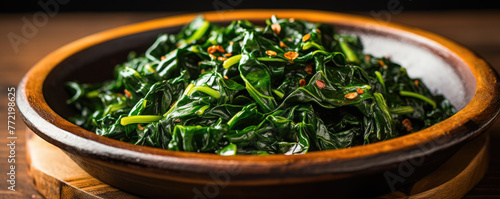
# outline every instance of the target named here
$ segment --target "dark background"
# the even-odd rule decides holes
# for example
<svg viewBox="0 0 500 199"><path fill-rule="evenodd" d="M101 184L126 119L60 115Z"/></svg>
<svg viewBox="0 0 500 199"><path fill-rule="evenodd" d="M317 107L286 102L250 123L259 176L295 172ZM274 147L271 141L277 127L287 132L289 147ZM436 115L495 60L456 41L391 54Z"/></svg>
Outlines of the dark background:
<svg viewBox="0 0 500 199"><path fill-rule="evenodd" d="M494 1L454 1L446 0L442 1L438 0L368 0L364 1L360 0L326 0L322 1L316 0L287 1L265 0L205 0L201 1L189 0L119 0L33 0L10 0L5 2L0 7L0 13L16 13L41 11L42 7L39 3L50 5L51 2L56 2L60 5L57 12L125 12L135 11L140 12L157 11L206 11L236 9L249 9L264 8L271 9L275 8L286 9L312 9L348 12L388 10L391 6L395 7L402 6L404 10L419 11L454 10L476 10L499 9L498 2ZM54 7L49 8L54 10Z"/></svg>

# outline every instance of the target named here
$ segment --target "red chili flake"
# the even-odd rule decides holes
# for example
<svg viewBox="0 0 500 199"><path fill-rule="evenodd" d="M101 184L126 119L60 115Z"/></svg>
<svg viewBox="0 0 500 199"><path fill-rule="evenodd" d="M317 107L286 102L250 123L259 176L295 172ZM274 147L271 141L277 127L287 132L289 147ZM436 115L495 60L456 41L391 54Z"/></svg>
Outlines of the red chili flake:
<svg viewBox="0 0 500 199"><path fill-rule="evenodd" d="M266 54L270 56L274 56L278 54L274 51L272 50L266 50Z"/></svg>
<svg viewBox="0 0 500 199"><path fill-rule="evenodd" d="M218 50L218 46L217 45L213 45L209 47L208 47L207 51L209 54L213 54L214 53Z"/></svg>
<svg viewBox="0 0 500 199"><path fill-rule="evenodd" d="M229 40L229 44L232 45L235 43L231 41L230 42Z"/></svg>
<svg viewBox="0 0 500 199"><path fill-rule="evenodd" d="M220 61L224 61L228 59L225 57L218 57L217 59Z"/></svg>
<svg viewBox="0 0 500 199"><path fill-rule="evenodd" d="M181 122L181 118L176 118L176 120L174 122L178 123Z"/></svg>
<svg viewBox="0 0 500 199"><path fill-rule="evenodd" d="M217 59L217 57L215 55L211 54L208 55L213 59Z"/></svg>
<svg viewBox="0 0 500 199"><path fill-rule="evenodd" d="M307 34L303 36L302 41L305 42L312 36L309 34Z"/></svg>
<svg viewBox="0 0 500 199"><path fill-rule="evenodd" d="M324 81L322 80L317 80L316 83L317 87L321 89L323 89L326 85Z"/></svg>
<svg viewBox="0 0 500 199"><path fill-rule="evenodd" d="M126 89L124 89L124 92L127 97L131 98L132 96L132 94Z"/></svg>
<svg viewBox="0 0 500 199"><path fill-rule="evenodd" d="M299 83L300 87L302 87L306 85L306 80L304 79L300 79Z"/></svg>
<svg viewBox="0 0 500 199"><path fill-rule="evenodd" d="M321 33L321 30L317 28L316 27L316 31L319 33Z"/></svg>
<svg viewBox="0 0 500 199"><path fill-rule="evenodd" d="M231 57L232 55L232 53L225 53L224 55L227 57Z"/></svg>
<svg viewBox="0 0 500 199"><path fill-rule="evenodd" d="M165 60L166 58L167 57L163 56L162 55L161 60Z"/></svg>
<svg viewBox="0 0 500 199"><path fill-rule="evenodd" d="M419 84L419 80L414 80L415 87L416 86L420 85Z"/></svg>
<svg viewBox="0 0 500 199"><path fill-rule="evenodd" d="M174 101L169 107L172 108L170 107L174 106L177 101Z"/></svg>
<svg viewBox="0 0 500 199"><path fill-rule="evenodd" d="M218 46L217 50L222 53L225 53L225 50L223 46L219 45Z"/></svg>
<svg viewBox="0 0 500 199"><path fill-rule="evenodd" d="M349 93L344 96L348 99L353 99L357 97L358 95L358 93L356 92L351 92L353 93Z"/></svg>
<svg viewBox="0 0 500 199"><path fill-rule="evenodd" d="M364 93L364 90L362 88L358 88L356 91L357 93L362 94Z"/></svg>
<svg viewBox="0 0 500 199"><path fill-rule="evenodd" d="M313 74L313 69L312 65L307 65L305 69L305 71L309 74Z"/></svg>
<svg viewBox="0 0 500 199"><path fill-rule="evenodd" d="M294 51L288 51L288 52L283 55L286 57L286 58L291 60L292 61L300 55L296 52Z"/></svg>
<svg viewBox="0 0 500 199"><path fill-rule="evenodd" d="M227 80L228 78L229 80L228 76L227 77L226 75L222 77Z"/></svg>
<svg viewBox="0 0 500 199"><path fill-rule="evenodd" d="M140 124L137 124L138 129L140 130L144 130L144 126L143 128Z"/></svg>
<svg viewBox="0 0 500 199"><path fill-rule="evenodd" d="M405 127L407 132L411 132L413 129L411 121L407 118L403 120L402 123Z"/></svg>
<svg viewBox="0 0 500 199"><path fill-rule="evenodd" d="M387 66L382 60L378 59L377 62L382 66L380 67L387 68Z"/></svg>
<svg viewBox="0 0 500 199"><path fill-rule="evenodd" d="M289 47L284 43L285 42L280 41L280 47L285 48Z"/></svg>
<svg viewBox="0 0 500 199"><path fill-rule="evenodd" d="M204 74L206 72L205 69L201 69L200 74Z"/></svg>
<svg viewBox="0 0 500 199"><path fill-rule="evenodd" d="M370 55L365 55L365 59L367 62L370 61L371 58Z"/></svg>
<svg viewBox="0 0 500 199"><path fill-rule="evenodd" d="M272 30L278 35L279 35L281 31L281 27L280 24L276 23L275 23L271 25Z"/></svg>

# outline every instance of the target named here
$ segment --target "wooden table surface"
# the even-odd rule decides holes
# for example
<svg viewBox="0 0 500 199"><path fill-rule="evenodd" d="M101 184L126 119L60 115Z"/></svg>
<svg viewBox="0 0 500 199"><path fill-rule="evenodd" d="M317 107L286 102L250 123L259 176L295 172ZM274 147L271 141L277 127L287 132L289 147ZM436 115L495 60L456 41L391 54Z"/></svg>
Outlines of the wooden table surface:
<svg viewBox="0 0 500 199"><path fill-rule="evenodd" d="M15 153L16 165L16 181L15 192L7 189L8 185L7 179L9 170L8 156L10 151L7 144L12 140L8 140L7 121L8 93L7 88L16 87L24 74L38 61L52 51L70 42L93 33L119 26L177 14L178 13L61 13L45 18L35 18L39 21L32 21L35 13L15 14L0 14L0 125L0 198L43 198L36 190L26 172L26 164L24 129L26 128L18 114L15 119L16 137ZM491 64L496 70L500 72L500 10L491 10L487 11L452 11L416 12L404 11L398 14L391 15L390 20L396 22L416 27L440 34L453 40L473 50ZM500 198L500 119L488 131L491 135L491 154L488 172L481 182L464 198ZM9 38L9 34L11 39L15 38L14 46ZM363 15L372 16L368 13L355 13ZM28 28L29 23L33 23L32 28Z"/></svg>

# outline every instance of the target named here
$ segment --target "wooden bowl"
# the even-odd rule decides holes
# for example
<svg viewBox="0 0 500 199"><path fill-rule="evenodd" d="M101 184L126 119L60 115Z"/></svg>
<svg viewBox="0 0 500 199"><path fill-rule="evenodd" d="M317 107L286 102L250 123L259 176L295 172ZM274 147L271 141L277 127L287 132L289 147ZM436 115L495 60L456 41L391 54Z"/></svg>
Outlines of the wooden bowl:
<svg viewBox="0 0 500 199"><path fill-rule="evenodd" d="M313 152L302 155L237 156L227 157L211 154L172 151L131 144L100 136L77 126L65 119L75 113L64 103L68 97L63 87L65 81L96 82L110 78L114 65L125 60L129 51L144 52L160 33L174 33L197 15L190 14L164 18L118 28L89 36L62 47L50 54L33 67L19 84L17 101L20 112L26 124L39 136L62 149L87 172L102 181L125 191L149 197L167 197L212 198L216 196L230 198L298 198L319 196L325 194L337 197L351 197L372 196L385 193L415 181L432 171L445 161L466 142L476 137L492 124L500 111L498 75L488 64L469 50L443 37L418 29L390 23L383 23L364 17L319 11L297 10L239 10L233 11L203 13L209 21L225 24L232 20L247 19L260 23L274 14L281 18L294 18L335 25L338 31L360 35L367 52L379 56L390 55L393 60L407 68L411 77L420 77L433 90L443 93L460 112L446 120L418 132L386 141L344 149Z"/></svg>

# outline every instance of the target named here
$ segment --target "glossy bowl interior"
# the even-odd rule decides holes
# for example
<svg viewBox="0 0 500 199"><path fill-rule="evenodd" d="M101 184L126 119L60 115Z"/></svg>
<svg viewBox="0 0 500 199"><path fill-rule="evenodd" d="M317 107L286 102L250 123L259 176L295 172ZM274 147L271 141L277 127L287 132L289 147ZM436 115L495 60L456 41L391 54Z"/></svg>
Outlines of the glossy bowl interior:
<svg viewBox="0 0 500 199"><path fill-rule="evenodd" d="M124 61L131 50L141 53L152 44L160 33L175 33L197 15L193 14L170 17L118 28L86 37L65 46L50 54L31 69L19 85L17 102L24 121L38 135L62 149L89 173L102 181L130 192L153 197L159 197L169 194L176 196L190 196L198 194L195 190L203 190L209 185L216 184L219 196L233 197L240 196L252 197L261 196L273 197L277 195L295 197L333 188L345 196L360 196L355 188L361 185L371 187L365 192L371 195L386 192L397 186L416 180L431 171L453 154L456 149L485 130L498 115L499 107L498 76L487 63L465 48L440 36L421 30L395 24L381 23L372 19L352 15L306 10L242 10L235 11L203 13L209 21L224 24L237 19L248 19L258 24L274 14L281 18L294 18L323 23L334 24L339 32L356 34L360 36L367 52L377 56L389 56L396 62L407 68L411 77L419 77L435 92L442 93L449 99L459 112L447 120L421 131L387 141L344 149L314 152L303 155L288 156L284 155L223 157L218 155L187 152L178 152L142 146L138 146L99 136L75 125L64 119L75 113L64 102L69 98L63 87L64 82L75 80L82 82L99 82L110 78L114 65ZM412 165L415 169L408 175L403 175L398 169L404 162L414 162L421 161ZM386 178L387 171L402 176L404 180L394 184Z"/></svg>

